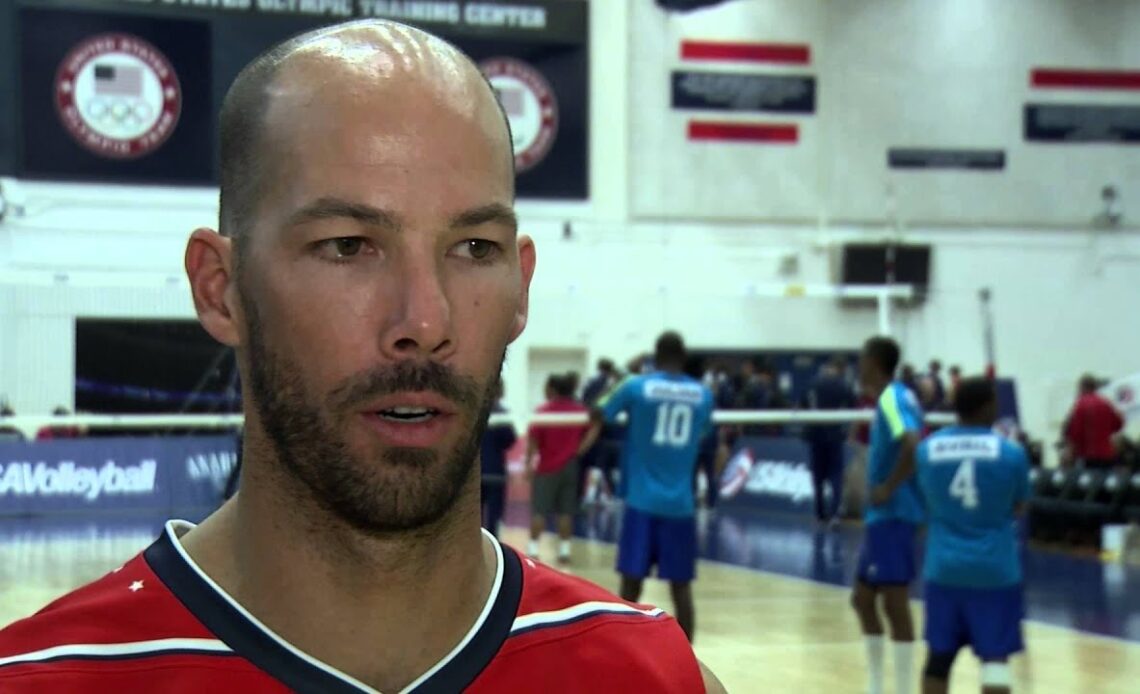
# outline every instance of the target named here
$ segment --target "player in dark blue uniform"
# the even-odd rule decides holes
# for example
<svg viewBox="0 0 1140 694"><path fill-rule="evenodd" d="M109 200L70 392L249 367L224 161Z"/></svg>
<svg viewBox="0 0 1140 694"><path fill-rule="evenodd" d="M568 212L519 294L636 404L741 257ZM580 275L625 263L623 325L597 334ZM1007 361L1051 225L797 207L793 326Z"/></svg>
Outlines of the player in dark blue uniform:
<svg viewBox="0 0 1140 694"><path fill-rule="evenodd" d="M818 521L835 527L843 492L844 458L847 434L845 426L828 424L807 427L806 438L811 451L811 466L816 516ZM824 365L807 390L806 405L813 410L829 410L852 409L856 408L856 398L851 388L842 376L842 362L837 359ZM825 504L824 482L830 487L830 504Z"/></svg>
<svg viewBox="0 0 1140 694"><path fill-rule="evenodd" d="M701 440L712 430L713 393L699 381L682 373L686 360L685 346L679 334L667 331L657 340L655 356L656 372L628 377L598 402L599 415L581 448L586 451L599 434L602 422L613 423L622 412L629 417L621 460L621 476L625 505L616 567L621 576L621 598L635 602L639 599L644 580L656 564L658 577L670 583L677 621L692 640L695 618L690 585L695 576L697 550L693 477Z"/></svg>
<svg viewBox="0 0 1140 694"><path fill-rule="evenodd" d="M997 419L997 398L993 383L985 378L964 379L954 392L954 404L960 425L939 431L920 444L916 454L917 476L930 521L924 569L926 612L925 636L930 649L923 682L923 694L943 694L948 691L949 672L959 649L969 645L982 660L982 694L1008 694L1011 684L1007 658L1023 649L1021 626L1023 611L1022 569L1014 520L1028 497L1029 462L1022 446L996 434L992 428Z"/></svg>
<svg viewBox="0 0 1140 694"><path fill-rule="evenodd" d="M894 378L901 357L898 345L888 337L874 337L865 343L859 362L860 378L865 394L876 399L877 405L872 427L867 469L870 501L865 513L865 534L852 601L866 640L869 670L869 694L883 694L884 630L879 614L880 596L893 641L897 694L910 694L914 689L913 658L914 631L908 589L915 576L916 529L925 519L914 477L914 452L920 439L923 415L913 393Z"/></svg>
<svg viewBox="0 0 1140 694"><path fill-rule="evenodd" d="M488 426L482 438L480 451L481 467L481 498L483 527L499 538L499 527L504 513L507 481L506 459L507 451L517 442L517 434L510 422ZM495 402L492 408L492 414L506 414L506 409L502 406L503 386L501 381L496 385Z"/></svg>

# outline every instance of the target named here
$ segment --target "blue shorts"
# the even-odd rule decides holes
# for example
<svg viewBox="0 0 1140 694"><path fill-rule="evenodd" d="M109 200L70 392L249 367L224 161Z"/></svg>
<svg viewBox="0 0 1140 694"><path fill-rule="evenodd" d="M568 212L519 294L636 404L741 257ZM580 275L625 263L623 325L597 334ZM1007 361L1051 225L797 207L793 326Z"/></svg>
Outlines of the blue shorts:
<svg viewBox="0 0 1140 694"><path fill-rule="evenodd" d="M651 567L656 565L658 578L672 582L684 583L695 579L697 551L695 517L669 517L652 515L627 506L624 512L617 557L616 570L625 577L644 579L649 575Z"/></svg>
<svg viewBox="0 0 1140 694"><path fill-rule="evenodd" d="M866 525L864 542L858 561L857 580L871 587L908 585L916 578L916 538L917 526L908 522L897 520L885 520Z"/></svg>
<svg viewBox="0 0 1140 694"><path fill-rule="evenodd" d="M993 589L954 587L928 582L925 587L926 622L924 636L932 653L952 653L967 645L971 646L977 656L983 661L1003 660L1024 649L1020 624L1024 615L1023 589L1020 585Z"/></svg>

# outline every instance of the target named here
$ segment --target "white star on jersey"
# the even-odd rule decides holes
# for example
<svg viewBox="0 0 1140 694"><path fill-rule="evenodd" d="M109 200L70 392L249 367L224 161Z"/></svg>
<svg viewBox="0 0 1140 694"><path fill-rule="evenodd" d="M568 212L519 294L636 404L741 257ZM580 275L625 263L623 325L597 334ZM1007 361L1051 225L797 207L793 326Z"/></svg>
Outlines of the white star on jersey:
<svg viewBox="0 0 1140 694"><path fill-rule="evenodd" d="M142 580L135 580L129 587L129 591L136 592L142 589L144 585Z"/></svg>

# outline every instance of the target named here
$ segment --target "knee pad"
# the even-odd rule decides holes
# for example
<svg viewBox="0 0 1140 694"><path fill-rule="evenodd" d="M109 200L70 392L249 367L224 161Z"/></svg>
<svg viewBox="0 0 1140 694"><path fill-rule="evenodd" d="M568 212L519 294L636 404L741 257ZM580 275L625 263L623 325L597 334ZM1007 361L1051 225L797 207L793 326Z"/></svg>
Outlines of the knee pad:
<svg viewBox="0 0 1140 694"><path fill-rule="evenodd" d="M1003 687L1009 689L1012 685L1012 675L1008 663L1004 662L986 662L982 664L981 673L981 680L983 687Z"/></svg>
<svg viewBox="0 0 1140 694"><path fill-rule="evenodd" d="M956 656L956 652L940 653L935 653L931 652L928 656L927 662L924 671L926 677L943 681L948 680L950 672Z"/></svg>

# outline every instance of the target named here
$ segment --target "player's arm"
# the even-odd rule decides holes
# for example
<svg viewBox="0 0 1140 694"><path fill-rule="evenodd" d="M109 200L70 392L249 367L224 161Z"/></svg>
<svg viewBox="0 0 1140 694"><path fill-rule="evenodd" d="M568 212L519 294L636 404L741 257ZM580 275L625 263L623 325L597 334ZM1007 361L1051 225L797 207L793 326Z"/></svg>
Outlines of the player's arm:
<svg viewBox="0 0 1140 694"><path fill-rule="evenodd" d="M576 455L582 456L596 444L605 423L611 423L615 422L619 414L628 408L630 386L632 377L627 377L608 392L599 398L590 416L591 426L583 438Z"/></svg>
<svg viewBox="0 0 1140 694"><path fill-rule="evenodd" d="M1029 478L1030 464L1025 450L1019 444L1009 444L1015 449L1018 462L1018 482L1015 492L1012 513L1015 518L1019 518L1024 516L1027 510L1030 495Z"/></svg>
<svg viewBox="0 0 1140 694"><path fill-rule="evenodd" d="M595 409L590 411L590 425L586 433L582 438L580 446L576 452L576 456L580 458L586 454L597 442L600 436L604 423L604 418L600 411Z"/></svg>
<svg viewBox="0 0 1140 694"><path fill-rule="evenodd" d="M698 660L706 694L727 694L727 690L711 670L702 662Z"/></svg>
<svg viewBox="0 0 1140 694"><path fill-rule="evenodd" d="M540 432L533 424L529 429L528 433L526 454L524 460L524 466L525 474L530 478L533 474L536 466L535 461L538 451L538 440Z"/></svg>
<svg viewBox="0 0 1140 694"><path fill-rule="evenodd" d="M885 503L901 485L913 476L915 469L915 452L920 440L919 434L921 423L912 411L901 404L896 392L892 389L881 400L879 405L883 413L893 438L901 441L899 454L890 474L886 480L872 490L872 503L877 505Z"/></svg>
<svg viewBox="0 0 1140 694"><path fill-rule="evenodd" d="M903 434L898 459L886 481L882 484L875 488L873 502L877 504L885 503L897 489L914 475L916 466L915 454L919 441L918 431L908 430Z"/></svg>

